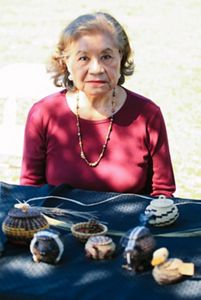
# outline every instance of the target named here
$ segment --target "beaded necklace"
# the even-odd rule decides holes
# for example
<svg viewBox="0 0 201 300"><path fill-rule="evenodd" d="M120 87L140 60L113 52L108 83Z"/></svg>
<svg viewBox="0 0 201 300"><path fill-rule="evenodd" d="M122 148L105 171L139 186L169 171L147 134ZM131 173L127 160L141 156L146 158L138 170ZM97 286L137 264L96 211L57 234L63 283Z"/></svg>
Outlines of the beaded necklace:
<svg viewBox="0 0 201 300"><path fill-rule="evenodd" d="M113 118L114 113L115 99L115 89L113 90L112 105L112 115L108 118L110 121L106 137L105 138L105 143L103 144L101 152L97 160L93 162L90 162L87 158L84 152L83 146L83 142L82 138L80 122L79 107L79 92L77 95L76 115L77 124L76 122L78 135L80 150L80 157L86 162L88 166L92 167L96 167L100 162L104 155L107 148L111 133L113 125L114 117Z"/></svg>

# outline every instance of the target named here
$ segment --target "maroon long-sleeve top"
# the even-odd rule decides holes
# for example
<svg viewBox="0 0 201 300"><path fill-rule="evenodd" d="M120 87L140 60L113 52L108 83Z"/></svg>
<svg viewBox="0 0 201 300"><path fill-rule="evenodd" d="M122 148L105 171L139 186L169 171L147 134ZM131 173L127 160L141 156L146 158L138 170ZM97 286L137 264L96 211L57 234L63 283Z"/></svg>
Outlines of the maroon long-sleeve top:
<svg viewBox="0 0 201 300"><path fill-rule="evenodd" d="M127 94L127 98L123 106L114 116L114 123L105 154L97 167L93 168L87 165L85 161L81 159L80 152L75 115L68 106L66 99L66 92L65 90L46 97L33 105L28 116L25 130L24 147L21 174L21 184L26 185L41 185L47 183L54 185L65 183L69 184L73 187L101 191L111 191L129 193L172 196L175 190L175 184L166 131L164 120L159 107L149 99L125 89ZM98 121L85 120L81 118L80 121L84 151L89 161L96 161L101 151L106 137L109 124L109 119Z"/></svg>

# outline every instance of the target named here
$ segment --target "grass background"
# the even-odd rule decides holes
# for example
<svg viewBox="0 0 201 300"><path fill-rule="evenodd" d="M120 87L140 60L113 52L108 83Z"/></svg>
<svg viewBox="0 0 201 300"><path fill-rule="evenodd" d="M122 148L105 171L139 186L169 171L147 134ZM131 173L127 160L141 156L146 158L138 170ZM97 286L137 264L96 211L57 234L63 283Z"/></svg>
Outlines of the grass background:
<svg viewBox="0 0 201 300"><path fill-rule="evenodd" d="M61 30L74 18L81 14L96 11L105 11L110 13L120 21L126 30L135 53L135 63L136 67L135 74L125 82L125 86L154 100L161 108L166 122L173 164L177 185L177 191L175 195L180 197L201 199L201 80L201 0L133 0L128 2L124 0L116 0L106 1L98 0L94 1L50 0L0 0L1 17L0 22L0 67L15 63L46 63L54 48ZM19 183L19 169L21 157L5 155L0 157L0 180L13 183ZM17 102L17 123L24 125L27 113L32 103L39 99L32 99L30 90L30 98ZM0 99L0 126L2 121L2 112L4 107L5 99ZM22 80L26 86L26 73ZM12 81L9 86L12 88Z"/></svg>

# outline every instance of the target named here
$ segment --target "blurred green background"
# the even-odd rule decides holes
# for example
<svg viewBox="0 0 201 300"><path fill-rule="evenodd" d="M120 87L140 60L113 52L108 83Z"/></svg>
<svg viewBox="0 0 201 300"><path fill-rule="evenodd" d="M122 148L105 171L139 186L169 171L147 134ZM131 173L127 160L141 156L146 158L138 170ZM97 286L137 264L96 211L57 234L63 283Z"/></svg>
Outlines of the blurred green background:
<svg viewBox="0 0 201 300"><path fill-rule="evenodd" d="M129 5L125 0L100 1L44 0L0 0L1 17L0 22L0 69L8 65L19 64L46 64L57 42L61 30L74 18L81 14L90 12L101 11L109 12L121 22L127 32L134 50L136 70L134 75L126 81L125 86L152 99L161 107L167 127L172 158L177 185L177 191L175 195L179 197L201 199L201 81L201 0L131 0ZM11 183L19 183L21 155L13 150L11 154L0 151L0 181L5 181ZM30 96L20 98L16 93L16 125L23 129L28 111L33 102L39 100L34 96L30 87ZM10 79L8 91L15 95L14 83L18 81L26 87L30 82L26 72L20 72L15 77ZM11 149L17 147L11 137L15 129L8 125L1 130L1 144L6 139L11 139ZM0 91L0 127L4 124L3 116L7 99ZM0 79L1 88L6 84Z"/></svg>

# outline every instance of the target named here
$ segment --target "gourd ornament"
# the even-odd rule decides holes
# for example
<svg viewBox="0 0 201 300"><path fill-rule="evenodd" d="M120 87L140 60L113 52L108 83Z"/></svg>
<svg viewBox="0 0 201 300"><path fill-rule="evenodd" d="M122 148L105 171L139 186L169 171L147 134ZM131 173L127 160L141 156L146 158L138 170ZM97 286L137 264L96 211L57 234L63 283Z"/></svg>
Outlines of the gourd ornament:
<svg viewBox="0 0 201 300"><path fill-rule="evenodd" d="M169 253L168 249L164 247L157 250L153 253L153 258L151 262L151 263L154 267L152 273L153 276L157 283L161 285L170 284L175 283L182 280L184 276L192 276L194 273L194 264L192 263L184 263L181 259L175 258L168 259Z"/></svg>
<svg viewBox="0 0 201 300"><path fill-rule="evenodd" d="M154 250L156 245L155 240L150 231L147 227L143 226L138 226L133 229L129 230L126 235L122 238L120 242L121 244L124 248L124 257L126 260L127 264L122 266L125 268L129 270L139 271L143 271L151 267L151 264L152 254Z"/></svg>
<svg viewBox="0 0 201 300"><path fill-rule="evenodd" d="M19 204L15 204L14 208L11 208L8 212L8 214L4 220L2 224L2 230L6 236L9 241L16 244L25 244L23 245L29 244L34 234L35 233L40 230L44 229L49 228L49 226L48 222L39 209L30 206L29 204L25 203L17 203Z"/></svg>
<svg viewBox="0 0 201 300"><path fill-rule="evenodd" d="M59 262L59 259L60 260L64 250L64 246L62 241L60 237L60 233L55 230L47 229L48 230L43 230L36 233L35 233L33 238L31 241L30 246L30 250L33 256L33 260L36 262L40 262L51 263L53 264Z"/></svg>
<svg viewBox="0 0 201 300"><path fill-rule="evenodd" d="M165 226L167 226L175 222L179 216L179 212L177 207L172 199L168 199L164 196L162 195L157 199L153 199L150 203L146 208L144 213L148 218L148 223L151 225L160 227Z"/></svg>
<svg viewBox="0 0 201 300"><path fill-rule="evenodd" d="M85 248L86 256L90 258L99 260L104 259L111 259L115 251L116 247L113 241L110 237L102 235L96 235L98 236L93 236L88 239L85 245Z"/></svg>

